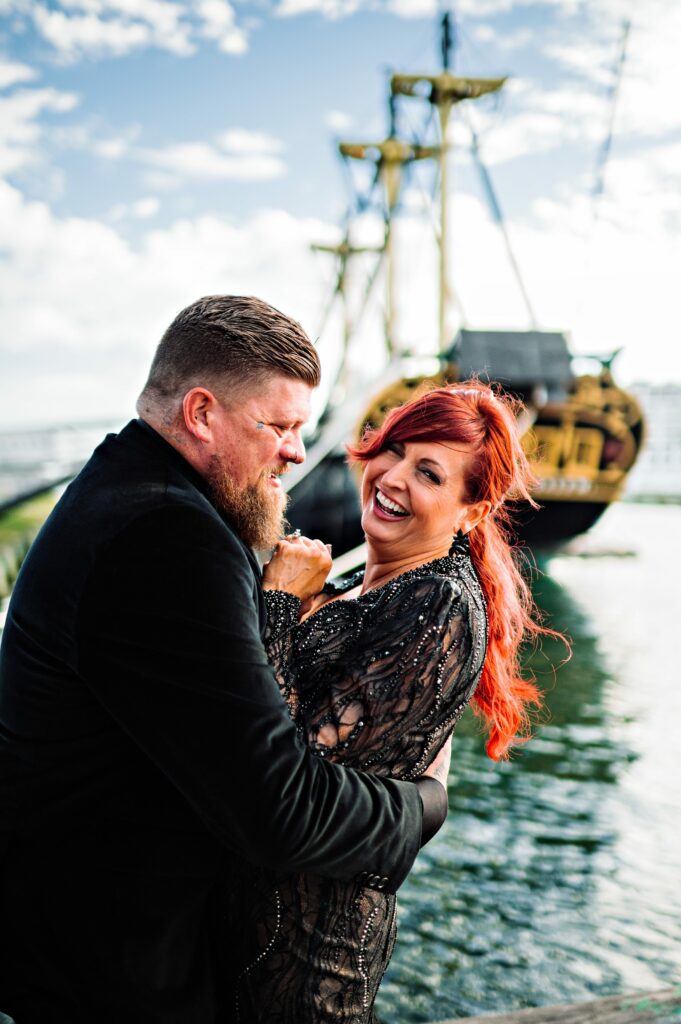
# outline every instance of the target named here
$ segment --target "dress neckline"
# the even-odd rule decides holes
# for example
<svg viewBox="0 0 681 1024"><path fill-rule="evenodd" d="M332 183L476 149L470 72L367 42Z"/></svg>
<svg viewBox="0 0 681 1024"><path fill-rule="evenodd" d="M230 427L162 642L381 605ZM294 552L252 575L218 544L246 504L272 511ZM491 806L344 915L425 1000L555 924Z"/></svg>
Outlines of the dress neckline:
<svg viewBox="0 0 681 1024"><path fill-rule="evenodd" d="M470 561L466 555L458 553L454 556L447 555L434 559L405 571L381 584L347 600L361 600L371 595L377 594L392 586L405 582L411 579L433 574L451 575L464 561ZM322 592L334 595L341 595L354 588L363 577L363 570L359 570L354 574L338 584L333 581L325 585ZM329 603L325 602L317 611Z"/></svg>

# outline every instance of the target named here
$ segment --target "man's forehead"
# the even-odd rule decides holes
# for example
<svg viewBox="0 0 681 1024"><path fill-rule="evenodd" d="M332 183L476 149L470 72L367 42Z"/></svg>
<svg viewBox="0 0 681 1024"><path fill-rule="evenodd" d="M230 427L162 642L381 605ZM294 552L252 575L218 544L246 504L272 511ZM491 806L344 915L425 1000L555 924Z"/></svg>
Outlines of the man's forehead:
<svg viewBox="0 0 681 1024"><path fill-rule="evenodd" d="M269 418L282 417L289 423L304 422L310 416L310 403L313 390L312 386L298 379L280 375L268 379L262 383L251 393L248 404L260 411L261 416Z"/></svg>

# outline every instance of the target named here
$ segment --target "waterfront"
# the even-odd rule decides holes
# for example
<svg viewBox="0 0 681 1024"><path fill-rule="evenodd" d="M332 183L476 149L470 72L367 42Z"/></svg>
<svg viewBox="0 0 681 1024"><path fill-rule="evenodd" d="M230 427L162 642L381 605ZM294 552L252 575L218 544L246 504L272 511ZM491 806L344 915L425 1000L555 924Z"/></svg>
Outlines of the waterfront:
<svg viewBox="0 0 681 1024"><path fill-rule="evenodd" d="M681 981L681 774L678 767L681 692L676 658L681 507L619 504L611 508L582 544L584 557L560 555L549 559L535 595L555 626L573 636L574 658L553 677L541 656L532 660L546 687L550 718L513 763L496 766L486 758L475 722L467 716L455 734L449 817L444 829L423 854L402 891L397 949L380 997L379 1015L386 1024L405 1024L659 988ZM544 645L549 657L560 658L559 647Z"/></svg>
<svg viewBox="0 0 681 1024"><path fill-rule="evenodd" d="M575 654L553 677L548 661L562 658L562 646L551 643L532 662L547 692L550 715L528 747L511 764L495 765L486 758L475 721L465 717L455 735L449 818L442 832L423 853L400 895L399 933L395 956L379 998L379 1015L384 1024L406 1024L653 989L681 982L681 873L681 775L678 764L681 693L675 647L679 601L681 507L617 504L576 548L583 553L551 557L535 592L555 627L572 635Z"/></svg>

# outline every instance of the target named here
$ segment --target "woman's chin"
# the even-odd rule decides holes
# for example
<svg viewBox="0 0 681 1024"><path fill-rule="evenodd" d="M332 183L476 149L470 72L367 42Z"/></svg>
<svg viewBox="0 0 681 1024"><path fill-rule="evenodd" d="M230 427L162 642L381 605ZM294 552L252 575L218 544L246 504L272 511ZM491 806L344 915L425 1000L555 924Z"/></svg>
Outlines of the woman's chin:
<svg viewBox="0 0 681 1024"><path fill-rule="evenodd" d="M404 525L398 520L388 520L378 516L369 509L362 515L361 525L367 541L397 541L404 536Z"/></svg>

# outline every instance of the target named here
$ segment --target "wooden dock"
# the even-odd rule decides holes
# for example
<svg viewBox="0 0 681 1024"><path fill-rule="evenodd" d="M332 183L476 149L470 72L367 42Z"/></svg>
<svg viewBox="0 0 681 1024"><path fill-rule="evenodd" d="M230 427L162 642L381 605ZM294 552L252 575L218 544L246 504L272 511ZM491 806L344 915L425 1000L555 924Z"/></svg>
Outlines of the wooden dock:
<svg viewBox="0 0 681 1024"><path fill-rule="evenodd" d="M538 1007L511 1012L433 1022L433 1024L681 1024L681 985L671 989L625 996L613 996L582 1003Z"/></svg>

